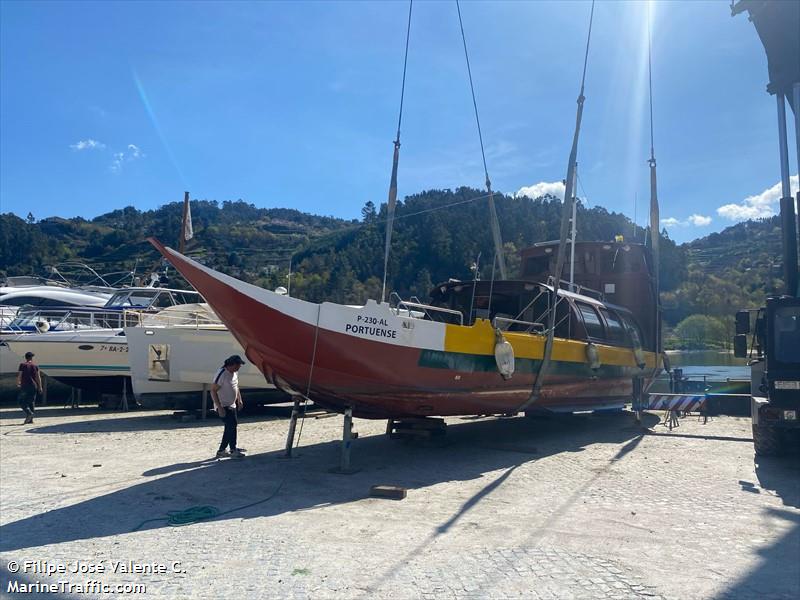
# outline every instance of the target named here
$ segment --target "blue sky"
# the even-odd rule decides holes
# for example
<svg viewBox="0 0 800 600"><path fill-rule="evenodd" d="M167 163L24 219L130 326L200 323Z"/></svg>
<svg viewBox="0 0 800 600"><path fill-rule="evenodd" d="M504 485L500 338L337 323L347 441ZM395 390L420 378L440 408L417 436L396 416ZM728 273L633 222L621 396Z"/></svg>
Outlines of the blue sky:
<svg viewBox="0 0 800 600"><path fill-rule="evenodd" d="M0 210L20 215L92 217L129 204L145 210L182 199L184 189L200 199L242 199L261 207L291 207L318 214L357 219L365 201L385 202L396 126L408 5L404 2L3 2L0 11ZM777 212L779 171L775 98L766 94L766 58L755 31L744 14L732 19L727 0L712 2L654 2L652 31L655 140L662 217L673 238L682 242L723 228L738 219ZM492 187L506 193L557 189L567 170L590 6L588 2L475 2L461 4ZM638 197L637 221L645 223L648 194L649 123L647 119L646 4L642 2L597 2L589 61L583 127L579 153L580 193L587 203L632 215ZM399 174L399 197L430 188L482 187L484 179L455 2L415 2L413 11ZM790 129L791 171L797 173L793 134Z"/></svg>

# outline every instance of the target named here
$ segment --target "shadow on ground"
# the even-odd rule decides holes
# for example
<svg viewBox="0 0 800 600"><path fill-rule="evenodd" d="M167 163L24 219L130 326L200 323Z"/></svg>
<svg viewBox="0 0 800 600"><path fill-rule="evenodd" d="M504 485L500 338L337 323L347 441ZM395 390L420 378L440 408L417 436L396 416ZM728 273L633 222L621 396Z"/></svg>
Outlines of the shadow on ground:
<svg viewBox="0 0 800 600"><path fill-rule="evenodd" d="M277 460L282 451L248 456L246 460L203 461L162 466L146 472L144 477L164 475L127 488L69 506L35 515L0 527L0 552L129 533L150 519L166 516L167 511L182 510L195 505L215 505L224 513L218 519L263 517L318 507L353 502L366 498L372 484L389 484L414 489L424 488L444 481L471 480L500 469L510 469L545 456L566 452L582 452L586 446L597 443L625 443L615 460L634 448L643 437L643 429L633 424L630 414L621 413L616 415L582 415L567 419L532 420L523 417L477 421L465 420L449 425L445 438L424 445L402 443L382 435L360 438L354 442L352 464L362 470L352 475L333 474L329 470L338 463L340 442L334 441L299 447L297 459ZM165 527L166 520L147 522L141 529ZM453 518L453 522L471 508L468 502ZM217 492L226 489L225 498L237 498L236 504L223 499Z"/></svg>
<svg viewBox="0 0 800 600"><path fill-rule="evenodd" d="M745 490L754 493L768 493L776 495L788 509L767 509L768 518L788 521L791 525L788 531L780 540L768 547L758 550L761 560L756 568L744 575L721 594L719 598L793 598L800 598L800 512L790 509L800 509L800 449L797 443L789 445L786 456L776 457L755 457L755 470L758 481L758 487L749 482L740 482Z"/></svg>
<svg viewBox="0 0 800 600"><path fill-rule="evenodd" d="M51 425L37 424L49 417L108 415L114 412L95 408L68 409L42 407L36 409L34 427L27 429L25 433L42 434L62 434L107 433L143 431L193 427L220 426L220 419L211 412L205 420L194 417L200 413L194 413L190 420L183 421L172 417L172 413L163 411L156 413L143 410L136 410L128 412L118 412L118 417L103 419L79 420ZM289 418L292 409L290 405L246 407L241 416L241 422L256 422ZM21 425L23 417L21 411L1 411L0 418L3 426L13 425L16 420ZM320 410L308 408L310 414L319 414Z"/></svg>

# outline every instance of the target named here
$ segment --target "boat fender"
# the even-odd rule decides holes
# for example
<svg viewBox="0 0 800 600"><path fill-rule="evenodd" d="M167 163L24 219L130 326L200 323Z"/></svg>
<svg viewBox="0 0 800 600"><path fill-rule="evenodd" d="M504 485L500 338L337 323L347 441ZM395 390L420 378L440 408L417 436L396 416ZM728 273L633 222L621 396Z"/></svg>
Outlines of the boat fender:
<svg viewBox="0 0 800 600"><path fill-rule="evenodd" d="M495 329L495 341L494 354L498 370L505 381L511 378L515 370L515 360L513 347L504 337L502 333L499 329Z"/></svg>
<svg viewBox="0 0 800 600"><path fill-rule="evenodd" d="M635 360L637 365L639 369L644 369L646 366L646 362L645 358L644 353L641 346L636 345L633 350Z"/></svg>
<svg viewBox="0 0 800 600"><path fill-rule="evenodd" d="M596 370L600 368L601 364L599 351L597 347L594 343L589 342L586 347L586 357L590 367L592 370Z"/></svg>
<svg viewBox="0 0 800 600"><path fill-rule="evenodd" d="M35 326L36 330L40 333L44 333L48 331L50 329L50 325L47 321L43 320L38 320L40 321L36 321Z"/></svg>

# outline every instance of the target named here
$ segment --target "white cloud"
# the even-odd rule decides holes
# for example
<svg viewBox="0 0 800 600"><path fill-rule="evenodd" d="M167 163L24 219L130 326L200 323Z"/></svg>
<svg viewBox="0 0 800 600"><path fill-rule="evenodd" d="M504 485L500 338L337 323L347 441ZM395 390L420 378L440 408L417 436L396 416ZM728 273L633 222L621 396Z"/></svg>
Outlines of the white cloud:
<svg viewBox="0 0 800 600"><path fill-rule="evenodd" d="M81 140L69 146L76 151L80 151L90 149L97 149L101 150L105 148L105 144L98 141L90 138L91 139Z"/></svg>
<svg viewBox="0 0 800 600"><path fill-rule="evenodd" d="M113 172L118 172L121 170L125 155L122 151L118 153L114 153L112 162L109 169Z"/></svg>
<svg viewBox="0 0 800 600"><path fill-rule="evenodd" d="M690 224L699 227L707 226L712 222L712 218L707 216L703 216L698 214L692 214L687 220Z"/></svg>
<svg viewBox="0 0 800 600"><path fill-rule="evenodd" d="M661 226L668 228L673 227L692 226L701 227L709 225L712 221L713 218L697 214L693 214L685 220L680 220L674 217L665 218L660 220Z"/></svg>
<svg viewBox="0 0 800 600"><path fill-rule="evenodd" d="M146 156L141 150L140 148L133 144L128 144L126 151L114 153L112 162L109 168L113 172L117 173L121 171L124 163L132 161Z"/></svg>
<svg viewBox="0 0 800 600"><path fill-rule="evenodd" d="M540 182L533 185L520 188L516 193L515 196L519 197L524 196L534 199L547 195L553 196L563 200L565 192L565 186L563 182Z"/></svg>
<svg viewBox="0 0 800 600"><path fill-rule="evenodd" d="M778 212L777 206L781 196L781 182L778 183L756 195L749 196L739 203L734 203L723 205L716 210L719 215L732 221L742 221L751 219L771 217ZM798 189L798 175L790 176L790 185L792 195L796 194Z"/></svg>

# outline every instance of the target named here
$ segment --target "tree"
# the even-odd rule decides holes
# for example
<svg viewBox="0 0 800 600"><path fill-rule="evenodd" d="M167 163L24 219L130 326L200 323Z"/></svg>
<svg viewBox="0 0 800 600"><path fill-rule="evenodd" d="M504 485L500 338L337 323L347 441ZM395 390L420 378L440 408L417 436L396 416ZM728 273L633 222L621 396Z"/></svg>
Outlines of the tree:
<svg viewBox="0 0 800 600"><path fill-rule="evenodd" d="M704 315L692 315L683 320L676 326L675 331L677 336L681 341L683 346L688 349L703 349L711 347L715 347L724 346L727 334L727 327L721 320Z"/></svg>
<svg viewBox="0 0 800 600"><path fill-rule="evenodd" d="M372 201L367 201L364 206L361 210L362 219L364 223L374 223L377 219L377 215L375 206Z"/></svg>

